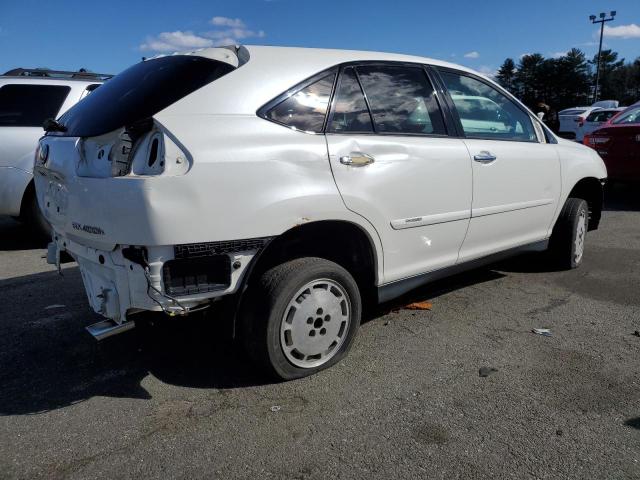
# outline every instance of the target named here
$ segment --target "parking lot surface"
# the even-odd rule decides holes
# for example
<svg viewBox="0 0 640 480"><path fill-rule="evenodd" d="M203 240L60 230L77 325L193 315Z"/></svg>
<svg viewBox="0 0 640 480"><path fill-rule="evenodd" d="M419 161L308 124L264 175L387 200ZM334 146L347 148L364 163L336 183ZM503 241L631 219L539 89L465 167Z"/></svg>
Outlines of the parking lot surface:
<svg viewBox="0 0 640 480"><path fill-rule="evenodd" d="M640 478L640 337L633 334L640 329L640 196L634 188L617 188L611 195L599 230L589 234L584 265L576 271L554 271L538 256L522 257L467 273L422 289L391 305L384 305L364 322L350 355L341 364L310 378L284 383L270 383L259 374L220 329L221 318L211 317L159 321L97 344L83 328L98 320L87 303L77 265L66 264L62 278L44 259L45 252L21 225L9 219L0 220L0 478L132 478L167 477L324 479L329 478ZM412 300L431 300L431 311L412 311L399 308ZM551 337L532 334L532 328L551 328ZM481 367L497 370L484 377L478 375Z"/></svg>

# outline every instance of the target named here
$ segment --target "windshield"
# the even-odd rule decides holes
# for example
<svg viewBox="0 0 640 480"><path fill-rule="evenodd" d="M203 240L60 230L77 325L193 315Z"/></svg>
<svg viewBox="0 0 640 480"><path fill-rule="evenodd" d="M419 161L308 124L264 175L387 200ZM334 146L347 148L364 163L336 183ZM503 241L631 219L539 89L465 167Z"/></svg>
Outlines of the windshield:
<svg viewBox="0 0 640 480"><path fill-rule="evenodd" d="M189 94L231 71L235 68L226 63L197 56L185 55L173 55L145 61L134 65L110 80L74 106L61 117L60 121L67 129L64 135L69 136L90 137L104 134L119 128L127 126L150 117Z"/></svg>
<svg viewBox="0 0 640 480"><path fill-rule="evenodd" d="M628 110L621 114L617 118L612 121L613 124L627 124L640 123L640 106Z"/></svg>

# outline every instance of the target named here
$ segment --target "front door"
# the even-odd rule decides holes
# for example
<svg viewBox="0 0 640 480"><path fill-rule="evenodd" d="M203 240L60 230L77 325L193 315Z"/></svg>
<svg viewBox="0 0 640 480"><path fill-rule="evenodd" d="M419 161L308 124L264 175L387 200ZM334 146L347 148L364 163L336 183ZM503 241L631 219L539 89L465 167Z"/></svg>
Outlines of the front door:
<svg viewBox="0 0 640 480"><path fill-rule="evenodd" d="M460 253L460 261L466 261L548 238L561 193L561 175L559 158L554 144L544 143L543 135L536 131L532 118L527 112L507 96L483 80L464 73L441 69L440 74L454 105L472 161L473 177L473 197L471 219L468 232Z"/></svg>
<svg viewBox="0 0 640 480"><path fill-rule="evenodd" d="M423 67L392 64L349 66L342 69L326 131L326 135L332 171L347 208L361 215L374 225L381 238L384 251L384 279L386 283L455 264L467 229L470 215L472 178L469 154L462 140L448 137L438 99Z"/></svg>

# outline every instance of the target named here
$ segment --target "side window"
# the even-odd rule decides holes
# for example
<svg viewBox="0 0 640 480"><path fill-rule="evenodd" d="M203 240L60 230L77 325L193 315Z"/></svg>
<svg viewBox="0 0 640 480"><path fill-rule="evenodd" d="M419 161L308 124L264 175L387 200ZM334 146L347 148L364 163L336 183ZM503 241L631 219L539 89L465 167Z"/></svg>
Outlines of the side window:
<svg viewBox="0 0 640 480"><path fill-rule="evenodd" d="M466 137L534 142L538 140L530 117L507 97L492 87L478 80L464 75L447 72L441 72L442 78L454 103Z"/></svg>
<svg viewBox="0 0 640 480"><path fill-rule="evenodd" d="M376 132L406 134L446 134L443 118L432 88L423 69L419 67L391 66L359 66L357 71L369 104L373 118Z"/></svg>
<svg viewBox="0 0 640 480"><path fill-rule="evenodd" d="M353 67L347 67L343 71L340 77L338 87L335 96L335 100L328 131L334 133L350 132L355 133L369 133L373 132L373 126L363 93L360 86Z"/></svg>
<svg viewBox="0 0 640 480"><path fill-rule="evenodd" d="M46 119L56 117L70 90L69 86L11 84L0 87L0 126L41 127Z"/></svg>
<svg viewBox="0 0 640 480"><path fill-rule="evenodd" d="M266 117L271 120L302 131L317 133L322 132L325 117L336 73L332 73L300 90L284 100L274 107L267 111Z"/></svg>

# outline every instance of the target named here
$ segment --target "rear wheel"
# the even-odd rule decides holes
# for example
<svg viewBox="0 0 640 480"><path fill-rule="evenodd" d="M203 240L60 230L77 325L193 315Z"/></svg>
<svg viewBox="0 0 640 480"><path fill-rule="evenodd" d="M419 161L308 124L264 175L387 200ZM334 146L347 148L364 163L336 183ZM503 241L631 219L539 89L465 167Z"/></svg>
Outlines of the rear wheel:
<svg viewBox="0 0 640 480"><path fill-rule="evenodd" d="M586 236L588 229L589 217L588 204L584 199L576 198L568 198L562 210L554 228L550 241L550 249L555 263L562 268L569 269L577 268L583 261Z"/></svg>
<svg viewBox="0 0 640 480"><path fill-rule="evenodd" d="M244 342L250 356L271 374L281 379L287 380L307 376L334 365L347 354L359 326L361 315L361 299L356 282L348 272L338 264L324 259L308 257L290 261L272 268L261 275L257 282L251 286L243 306L242 317Z"/></svg>

